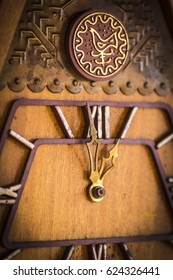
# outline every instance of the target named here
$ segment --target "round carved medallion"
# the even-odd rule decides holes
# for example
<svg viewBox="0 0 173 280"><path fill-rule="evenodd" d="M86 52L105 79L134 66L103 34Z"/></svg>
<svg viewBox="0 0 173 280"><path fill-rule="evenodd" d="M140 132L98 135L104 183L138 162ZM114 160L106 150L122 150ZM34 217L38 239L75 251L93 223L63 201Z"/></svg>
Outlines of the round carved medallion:
<svg viewBox="0 0 173 280"><path fill-rule="evenodd" d="M127 34L125 29L121 22L114 16L110 14L102 12L98 12L88 13L79 18L74 24L71 30L70 35L69 44L70 56L74 66L83 76L89 79L94 80L104 80L109 79L116 75L119 71L123 69L128 55L129 47L129 42Z"/></svg>

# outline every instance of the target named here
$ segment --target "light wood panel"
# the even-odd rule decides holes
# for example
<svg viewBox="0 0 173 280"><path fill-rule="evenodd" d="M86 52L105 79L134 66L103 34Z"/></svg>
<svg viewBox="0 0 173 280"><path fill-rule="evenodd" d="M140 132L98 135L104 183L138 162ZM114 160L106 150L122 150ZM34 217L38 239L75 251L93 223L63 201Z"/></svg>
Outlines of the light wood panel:
<svg viewBox="0 0 173 280"><path fill-rule="evenodd" d="M104 180L107 193L103 203L93 204L88 201L84 190L88 184L89 164L86 147L82 146L46 146L39 149L33 164L17 213L10 236L11 240L55 239L76 238L106 236L111 236L117 234L143 234L167 232L172 231L172 222L152 159L147 149L139 147L120 147L120 154L115 170ZM35 94L26 89L20 93L15 93L6 88L0 92L0 129L2 130L5 119L8 115L11 102L18 98L69 100L130 101L148 101L152 102L159 101L167 103L173 106L173 99L171 94L165 97L158 97L155 93L145 98L137 93L129 97L119 92L115 95L109 96L101 91L96 95L90 95L84 91L76 95L69 93L66 89L60 94L52 94L46 89L41 93ZM44 108L35 111L30 107L18 110L12 125L13 129L22 134L29 140L39 137L61 137L63 134L57 122L50 109ZM28 154L28 150L10 138L6 144L0 162L0 186L7 185L18 181L22 173L24 163ZM25 0L11 1L2 1L0 13L0 70L2 69ZM171 128L164 114L156 110L150 115L146 111L138 113L127 137L145 137L155 139L162 137ZM161 242L133 244L130 247L135 258L157 259L161 258L169 259L173 258L173 250L167 243ZM60 248L25 249L16 259L53 259L62 257L64 249ZM171 175L173 171L172 142L159 151L160 156L167 175ZM81 132L77 127L84 126L81 112L65 111L66 115L75 132L80 136ZM111 126L111 135L115 135L126 112L122 110L115 112L115 118ZM109 258L123 258L117 245L108 245ZM1 206L0 211L0 218L1 232L8 214L9 206ZM76 248L72 258L87 258L87 247L80 247ZM72 115L75 121L70 120ZM1 248L2 253L7 251Z"/></svg>
<svg viewBox="0 0 173 280"><path fill-rule="evenodd" d="M51 145L47 147L43 146L39 148L33 163L18 210L15 217L14 224L11 231L10 240L15 241L56 240L88 238L109 237L118 236L152 234L169 232L173 229L171 216L166 206L166 201L158 178L148 151L144 148L139 146L121 146L115 169L106 178L104 184L106 191L106 195L104 199L101 203L91 203L86 196L86 188L89 183L87 179L89 172L89 164L86 147L83 145ZM141 162L142 157L142 166L140 166Z"/></svg>

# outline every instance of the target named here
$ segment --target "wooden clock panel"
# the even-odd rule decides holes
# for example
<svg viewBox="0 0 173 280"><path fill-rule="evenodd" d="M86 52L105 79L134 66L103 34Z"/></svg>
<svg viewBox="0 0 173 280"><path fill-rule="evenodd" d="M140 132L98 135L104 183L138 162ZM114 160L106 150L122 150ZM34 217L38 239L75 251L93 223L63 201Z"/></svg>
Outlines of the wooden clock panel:
<svg viewBox="0 0 173 280"><path fill-rule="evenodd" d="M10 235L10 241L21 241L54 240L90 238L135 235L162 233L172 232L172 220L169 208L165 206L166 200L160 186L158 177L154 168L153 163L147 150L138 146L132 147L120 147L120 158L116 165L116 168L105 181L106 197L102 203L94 204L89 201L86 196L85 189L88 184L86 179L86 175L88 168L88 161L86 147L76 146L72 148L71 146L52 146L48 147L40 147L32 166L19 207L17 211ZM137 158L143 157L143 166L135 177L135 170L139 163ZM124 167L127 162L127 157L130 152L129 170L126 173L126 178L124 178ZM51 174L52 171L54 175L45 180L45 174ZM68 154L68 158L64 158L61 162L57 159L63 158L63 154ZM142 201L139 193L144 192ZM124 179L120 182L118 179L120 175ZM69 175L68 165L72 167ZM42 165L40 168L39 163L42 158ZM144 176L148 172L148 179ZM45 230L41 229L44 225ZM75 202L75 208L72 207ZM147 171L149 166L150 172ZM49 159L48 155L52 158ZM137 213L136 209L139 209Z"/></svg>
<svg viewBox="0 0 173 280"><path fill-rule="evenodd" d="M86 238L111 237L115 235L126 235L168 233L172 232L172 217L153 158L147 147L139 145L120 145L116 166L105 180L106 195L102 203L94 204L89 201L86 195L85 189L89 184L89 162L86 145L48 145L40 146L35 157L9 236L11 241L23 241ZM161 59L157 65L163 65L168 71L161 74L158 69L153 76L154 64L160 54L165 54L164 49L159 49L163 44L153 42L153 60L146 49L152 45L152 40L148 42L140 52L140 41L135 43L135 35L145 34L145 23L140 21L140 28L134 35L129 21L131 40L131 49L134 56L136 47L138 55L133 57L127 69L114 79L113 90L114 94L110 94L110 81L100 82L93 84L81 78L70 65L65 56L62 45L58 46L59 60L65 65L65 69L68 73L66 87L62 87L62 91L58 94L52 93L50 85L55 79L56 74L46 80L48 87L43 87L43 91L39 93L34 93L26 86L39 76L38 67L33 70L33 80L24 78L24 86L19 93L12 92L16 87L19 91L20 84L14 83L15 78L20 78L20 70L10 77L12 81L9 86L2 89L0 99L0 128L2 133L5 121L9 114L11 103L18 98L49 100L89 101L144 102L163 102L173 107L170 78L172 72L168 65L171 60L169 55L167 64ZM37 138L62 138L64 134L51 108L26 106L18 108L10 128L22 135L31 142ZM135 117L127 135L128 138L145 138L150 139L158 143L172 132L172 126L165 112L159 109L153 109L151 114L149 109L140 109ZM0 186L7 186L20 181L25 163L30 151L11 137L7 138L0 160ZM22 5L17 5L11 13L8 4L3 1L3 26L7 28L1 28L1 38L5 39L0 49L1 69L5 69L11 51L7 54L9 47L14 45L12 38L15 32L15 24L20 17ZM172 246L169 242L145 242L127 243L128 247L135 259L172 259L173 255ZM51 248L32 248L24 250L14 258L19 259L57 259L65 258L67 248L61 247L53 247ZM73 108L64 108L63 112L72 130L76 137L82 138L85 122L82 110ZM173 173L172 141L157 150L167 177L171 177ZM115 114L115 118L111 117L110 132L110 137L114 138L118 133L127 112L127 108L111 109L111 116ZM117 244L107 243L107 259L123 259L122 248ZM87 259L92 246L75 246L71 259ZM10 211L10 206L2 206L0 210L0 228L2 233ZM150 11L146 5L134 8L134 3L132 5L137 16L144 8L144 16L148 19ZM68 19L72 9L64 9L62 25L67 31ZM105 145L100 148L103 155L113 145ZM8 254L8 250L0 246L1 255ZM165 48L169 39L166 30L164 34ZM143 59L144 55L149 58L149 66ZM133 187L127 187L130 181ZM154 29L154 36L159 37L156 33ZM147 81L149 88L144 86ZM130 13L128 13L128 20L130 20ZM72 182L74 188L69 187ZM8 35L3 34L5 29ZM126 9L128 5L120 8ZM39 0L34 2L39 5ZM147 39L146 35L141 40ZM60 75L60 80L65 78ZM115 1L117 5L121 1ZM124 15L120 15L121 21ZM81 86L74 81L80 82ZM153 11L158 15L158 11ZM111 203L107 203L108 198ZM130 212L130 217L126 216ZM26 1L20 1L22 4Z"/></svg>
<svg viewBox="0 0 173 280"><path fill-rule="evenodd" d="M121 203L123 196L127 203L124 208L122 216L122 209L117 213L117 216L109 215L109 208L112 213L112 206L108 206L104 202L107 212L107 216L109 219L105 220L102 227L98 227L99 222L96 217L94 221L91 213L87 214L88 210L84 213L86 219L83 219L84 215L78 220L78 213L84 210L83 200L78 199L77 203L79 207L75 207L75 211L69 207L69 215L64 217L63 215L58 216L59 209L63 207L63 200L60 199L59 204L57 198L53 210L52 205L54 189L54 184L60 185L60 189L56 189L59 199L61 196L71 198L73 204L78 196L82 197L87 205L91 205L86 197L84 189L89 183L86 176L88 172L89 164L86 147L82 145L58 147L50 146L40 147L33 164L25 189L24 195L21 200L13 226L10 235L11 241L23 241L37 239L46 240L50 238L49 232L43 231L39 229L39 222L43 222L42 218L46 216L43 212L47 210L47 216L51 217L45 221L49 229L52 224L56 215L60 224L66 223L64 229L57 235L56 229L59 228L57 224L51 238L65 238L72 237L71 230L74 226L78 227L79 231L73 235L73 238L83 238L87 232L89 237L97 237L104 234L108 236L114 233L123 222L119 218L119 225L116 220L116 227L111 226L110 219L117 217L120 212L124 222L123 231L119 231L120 234L138 234L139 232L148 234L153 233L164 233L172 231L172 219L165 199L163 191L160 187L158 175L150 153L148 149L140 146L130 148L127 146L120 147L121 158L117 162L117 167L105 182L112 199L115 197L117 201L117 205ZM18 180L22 173L24 163L28 154L28 149L24 147L13 139L9 138L4 148L1 164L4 176L1 177L2 185L11 183ZM158 150L164 166L166 175L171 176L172 157L164 156L171 153L172 146L171 142ZM156 139L160 140L170 129L170 124L166 115L153 109L153 114L159 115L161 120L158 130L158 137ZM36 132L39 124L28 117L28 121L24 128L24 136L28 139L34 139L34 132L32 135L31 128L35 122ZM120 186L115 187L120 190L115 195L110 186L119 175L124 178L123 183L124 189ZM128 221L126 215L129 210L129 206L136 198L138 195L140 200L136 200L138 211L131 209L134 219ZM12 124L12 128L18 132L22 132L21 123L16 124L20 118L24 116L24 112L19 110L17 118ZM58 137L62 137L63 134L60 128L57 129L54 118L50 113L54 127L49 126L53 137L58 132ZM123 169L127 162L127 156L130 150L131 160L139 176L135 176L135 171L133 174L133 168L129 169ZM141 127L141 124L136 115L133 125L129 131L129 136L132 137L132 131L136 131L135 126ZM133 180L136 186L133 191L128 193L126 188L129 178ZM65 191L72 180L76 186L76 192L72 188L70 194ZM145 187L146 189L143 207L145 207L141 209L140 197ZM28 201L28 197L34 198L29 205L31 211L24 207ZM61 155L67 155L62 162L58 161L58 150ZM73 173L69 178L68 165L73 166ZM45 172L49 172L51 180L46 179L42 176ZM95 229L99 229L97 232L90 227L90 218ZM119 120L125 115L125 111L121 110ZM34 196L30 186L34 186L36 191ZM29 112L32 108L27 108L26 115L32 115ZM98 209L97 215L103 220L102 215ZM40 192L40 185L41 185L46 192ZM64 174L63 178L58 176L59 172ZM25 223L26 219L30 221L27 227ZM105 234L104 227L107 224L107 231ZM75 194L80 188L80 195ZM142 181L143 171L146 175ZM17 219L20 218L20 227L18 224ZM48 120L46 111L45 117L45 121ZM47 136L45 131L41 136ZM155 133L150 133L155 139ZM129 224L139 226L129 227ZM81 121L82 128L84 126L83 120ZM7 167L11 166L11 173ZM76 164L71 165L74 159ZM100 203L97 208L103 207ZM3 165L6 160L8 165ZM101 151L105 152L103 146ZM38 167L40 162L42 167ZM149 172L146 170L150 166ZM80 112L79 117L83 116ZM115 213L117 208L115 204ZM73 129L76 128L74 123ZM131 247L135 248L136 244ZM115 127L117 121L115 119ZM50 159L47 155L51 155ZM51 176L52 172L55 176ZM80 176L76 176L79 172ZM51 248L49 252L53 252ZM66 230L69 226L69 231ZM120 197L118 193L121 193ZM160 219L157 219L158 215Z"/></svg>
<svg viewBox="0 0 173 280"><path fill-rule="evenodd" d="M164 220L165 224L161 233L171 232L171 220L166 212L166 209L160 208L160 213L153 213L151 209L157 210L157 198L156 203L153 207L154 202L153 197L156 197L156 194L160 192L158 188L160 184L158 178L155 181L152 185L152 174L155 167L152 161L150 163L146 161L146 167L144 163L147 153L151 159L151 155L147 147L138 145L141 143L145 145L145 139L138 142L134 142L135 146L135 151L133 146L120 149L120 154L124 156L124 160L121 155L120 161L114 173L108 178L110 179L108 185L113 185L108 194L111 196L107 196L107 201L112 201L112 203L108 203L106 202L99 205L92 204L88 199L85 191L86 187L83 187L83 192L80 187L86 185L85 181L87 177L87 167L85 166L87 162L86 151L86 147L83 145L75 145L72 152L71 146L80 142L84 144L85 139L81 141L80 138L69 139L71 145L66 147L69 138L78 136L72 134L73 128L69 128L69 132L65 130L65 136L61 136L46 138L42 138L36 152L33 162L29 160L27 165L33 163L31 170L27 171L28 167L25 168L24 174L29 174L31 180L36 180L32 183L35 189L31 189L31 182L29 179L26 181L29 185L29 190L31 190L31 195L33 199L33 206L29 199L30 195L22 196L25 206L28 200L34 215L31 215L31 221L29 218L28 211L28 207L25 207L26 215L23 209L24 206L21 207L22 211L20 213L20 203L14 220L14 232L18 233L20 237L15 240L13 231L10 231L11 236L9 241L13 242L64 240L82 239L87 238L87 239L98 238L100 236L109 238L113 236L118 236L147 235L146 230L149 232L149 228L151 227L151 234L158 233L157 230L156 222L158 222L158 227L160 230L160 221L157 217L165 216ZM60 102L52 101L52 102L36 100L20 100L14 103L6 125L2 139L4 139L5 135L15 137L15 135L10 132L17 133L13 129L15 128L13 118L14 120L18 119L16 112L24 113L19 106L32 106L39 111L40 108L34 106L39 104L43 106L48 105L52 107L56 117L57 110L60 110L61 115L59 115L58 123L61 127L63 122L65 126L64 118L66 118L63 112L70 106L70 111L75 110L72 107L78 106L75 111L79 112L79 108L83 113L86 106L84 102ZM137 105L140 111L147 110L151 117L153 108L159 108L161 114L164 109L165 113L165 119L163 116L163 124L166 120L170 126L170 108L158 103L105 103L96 103L92 102L93 107L91 107L93 113L95 104L97 105L97 110L101 109L102 114L104 114L105 108L111 108L109 120L112 124L116 115L116 110L124 106L127 114L127 108ZM141 212L136 212L136 207L130 208L132 220L128 221L131 226L124 227L122 232L122 221L126 221L129 206L134 204L133 200L126 191L128 184L130 178L131 185L128 187L131 189L130 193L133 192L139 194L140 187L146 193L148 193L148 198L144 199L143 207L140 208ZM47 232L38 232L37 229L40 228L38 221L34 222L33 218L37 212L38 220L43 221L43 217L47 217L48 224L46 228L52 228L55 220L58 226L61 225L61 230L59 233L57 227L55 230L55 236L48 231L48 236L44 235ZM86 117L83 116L83 118L77 122L78 129L88 130L88 125L86 122ZM133 172L138 164L138 158L143 158L143 164L137 177ZM37 203L37 197L41 198L41 192L44 195L45 207L40 209ZM142 217L155 217L155 223L148 224L142 221ZM125 179L123 171L130 153L130 165L126 172L127 176ZM107 231L105 231L105 226L99 228L98 225L101 219L104 223L103 214L105 218ZM45 173L52 171L54 176L49 179L45 182ZM98 237L95 231L91 228L89 232L88 225L92 219L93 228L98 228ZM119 206L126 197L130 200L126 202L127 208ZM22 229L21 232L25 235L22 237L19 229L18 222L20 219L21 228L26 229L25 233ZM73 171L71 174L73 176L68 175L68 164L72 167ZM141 224L135 220L135 214L137 214L137 219L140 214L141 216ZM23 178L29 175L23 175L21 180L22 186L26 190L25 182L23 182ZM109 126L109 122L103 118L102 125ZM148 180L145 176L147 172L148 167L151 173ZM27 230L26 224L29 221L32 231ZM37 170L41 157L44 164ZM72 235L73 229L80 228L81 234L80 236L78 230L74 232L74 236ZM75 211L70 211L75 200L76 202ZM55 214L50 216L46 215L48 209ZM158 203L164 206L163 199L163 194L161 194L161 201ZM118 182L118 177L123 179L123 184L120 180L116 188L116 182ZM81 178L76 175L81 168ZM68 155L67 160L62 157L64 153ZM137 198L138 203L141 204L140 197L139 195ZM78 163L74 166L72 163L78 159ZM54 144L46 149L46 144ZM66 206L67 200L73 204L68 204L69 208ZM29 142L32 150L34 143ZM131 142L135 141L136 137L132 137ZM151 197L152 187L155 192ZM104 154L104 145L102 145L102 153ZM46 208L46 203L48 200L50 204ZM73 184L75 185L75 190L70 186ZM65 208L65 218L62 214ZM92 217L94 209L96 216ZM58 153L58 149L60 146L60 156ZM135 155L135 159L133 163L133 153ZM150 186L148 190L145 190L146 186ZM67 231L67 224L69 225L69 231ZM116 205L115 209L111 206L115 204ZM71 221L71 228L70 226L70 222L67 223L67 220ZM154 109L154 115L158 110ZM41 182L39 182L38 178L42 178ZM120 214L117 210L117 206L120 210ZM102 127L99 132L103 133ZM41 149L40 157L37 158ZM65 232L63 232L63 223L64 225ZM55 188L56 192L53 191L52 187ZM27 128L27 124L25 124L25 130ZM48 154L43 154L47 150ZM153 175L157 175L156 170ZM80 218L79 213L83 213ZM51 163L51 158L53 158L53 162ZM153 232L152 225L155 229ZM22 138L27 142L26 138ZM50 152L52 148L54 152ZM49 153L51 157L47 157ZM58 159L62 158L62 162ZM65 184L64 178L66 178L66 182ZM96 223L94 226L94 218ZM112 227L115 223L116 227ZM126 144L129 144L128 139ZM63 173L63 176L58 175ZM98 106L103 105L102 108ZM38 216L40 212L41 217ZM115 136L118 137L119 133ZM82 115L81 111L79 115ZM97 120L97 114L95 118ZM38 185L38 191L36 189ZM137 189L135 191L135 185ZM34 190L34 196L32 193ZM25 146L29 145L26 143Z"/></svg>

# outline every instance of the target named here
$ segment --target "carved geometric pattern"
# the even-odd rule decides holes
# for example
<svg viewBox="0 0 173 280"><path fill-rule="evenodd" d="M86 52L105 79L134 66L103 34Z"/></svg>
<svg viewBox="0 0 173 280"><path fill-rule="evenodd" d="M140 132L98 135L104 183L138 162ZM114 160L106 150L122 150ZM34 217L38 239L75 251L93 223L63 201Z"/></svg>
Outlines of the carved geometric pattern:
<svg viewBox="0 0 173 280"><path fill-rule="evenodd" d="M43 0L33 1L32 0L28 10L27 11L27 19L23 18L20 24L19 33L19 40L21 48L15 48L11 56L11 62L15 63L16 62L20 64L24 63L30 56L35 57L32 59L32 63L35 60L38 64L43 62L43 67L47 67L52 61L56 67L62 68L62 64L58 61L59 43L59 39L61 27L57 22L57 17L62 22L64 18L65 9L75 0L67 1L62 0L56 1L49 1L49 3ZM51 2L54 2L54 5L50 5Z"/></svg>
<svg viewBox="0 0 173 280"><path fill-rule="evenodd" d="M118 1L120 6L124 11L126 15L130 30L129 34L130 46L131 46L130 50L131 58L130 63L138 64L138 68L142 73L153 61L153 64L161 73L163 68L165 71L168 65L166 59L164 55L160 56L162 57L161 61L165 61L161 63L158 63L158 54L160 53L161 41L161 35L154 23L154 14L151 5L145 1L139 0L134 1ZM140 17L141 13L142 17Z"/></svg>
<svg viewBox="0 0 173 280"><path fill-rule="evenodd" d="M166 29L159 5L158 0L122 0L102 0L102 4L98 4L100 1L84 0L28 0L24 9L13 40L6 63L4 65L0 79L0 91L7 85L10 89L16 92L20 92L27 86L32 92L40 92L46 87L54 93L59 93L66 87L68 91L75 93L79 93L84 87L88 93L97 93L101 88L108 94L112 94L117 92L117 88L125 94L129 91L127 84L129 79L133 79L136 73L140 72L147 79L145 84L151 85L153 82L153 72L154 74L154 86L148 90L144 89L147 95L154 90L157 94L157 89L164 81L167 92L163 93L162 96L170 92L171 85L172 69L170 62L172 60L171 45L171 41ZM91 6L94 11L105 12L112 15L126 31L129 44L129 55L122 68L123 71L117 71L121 82L120 85L116 85L117 81L111 79L115 77L110 75L108 84L102 78L102 84L97 86L90 84L90 80L96 80L96 77L85 77L88 83L83 83L84 80L83 75L79 76L76 69L73 69L73 64L68 57L68 49L67 42L73 20L76 21L79 14L84 15L84 11L91 11ZM136 89L144 87L138 78L135 82L131 81L134 86L134 90L130 90L130 94L134 93ZM106 63L109 58L102 56L102 60L99 55L95 60ZM128 89L121 90L123 86ZM166 34L164 38L162 34Z"/></svg>

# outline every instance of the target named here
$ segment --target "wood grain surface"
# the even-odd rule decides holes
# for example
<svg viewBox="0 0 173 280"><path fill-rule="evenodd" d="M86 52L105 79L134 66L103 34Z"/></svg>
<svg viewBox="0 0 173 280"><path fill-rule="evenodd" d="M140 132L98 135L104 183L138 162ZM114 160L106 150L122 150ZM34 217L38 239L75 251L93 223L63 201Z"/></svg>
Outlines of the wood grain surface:
<svg viewBox="0 0 173 280"><path fill-rule="evenodd" d="M119 154L114 170L105 178L104 185L106 189L106 195L103 201L97 204L90 202L86 195L86 188L89 184L89 162L86 145L44 145L38 149L10 232L10 241L23 241L86 238L108 237L122 235L129 235L167 233L172 232L173 228L172 218L153 160L147 147L139 146L120 145ZM60 95L55 95L46 89L42 93L35 94L26 88L21 93L15 93L6 88L0 92L0 130L2 131L5 120L8 115L11 102L19 98L62 100L131 101L147 101L152 102L161 101L173 106L173 100L171 92L165 97L160 97L154 93L147 97L143 97L136 92L133 96L126 96L119 92L115 95L107 95L101 91L96 95L90 95L83 90L79 95L70 94L66 89ZM28 106L17 110L11 128L22 135L31 142L36 138L51 137L62 137L63 133L53 113L50 108L42 107L41 108ZM143 138L158 140L171 131L171 127L166 114L159 110L140 109L128 133L127 138ZM6 143L0 159L0 186L6 186L19 182L29 150L25 147L10 137ZM25 1L21 0L16 2L11 0L9 1L2 1L0 13L0 69L2 69L5 60ZM166 242L147 242L128 244L135 259L173 259L173 248ZM15 259L58 259L62 257L65 248L38 248L23 250ZM73 131L81 138L84 119L80 109L65 109L64 113ZM168 176L173 175L173 143L171 142L158 151L166 174ZM115 137L127 112L125 109L111 109L115 118L111 118L111 137ZM123 257L118 245L108 244L108 259L122 259ZM0 206L0 231L2 232L8 216L10 206ZM87 248L79 246L75 248L72 259L87 259ZM100 156L104 156L111 145L102 148ZM8 252L1 244L0 252L2 256Z"/></svg>

